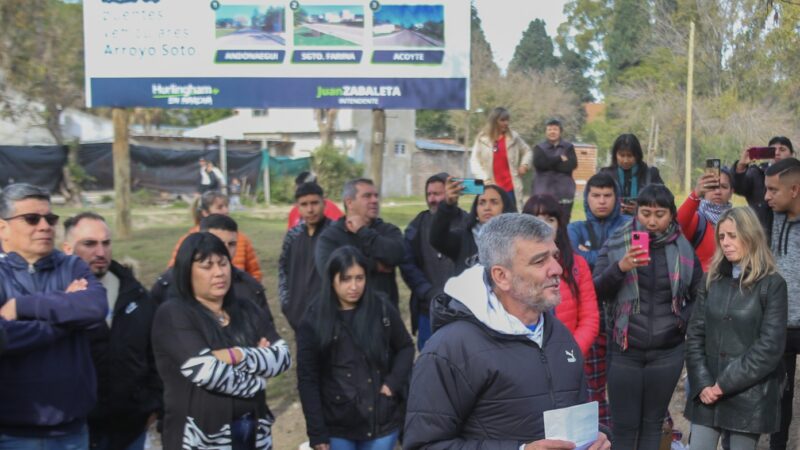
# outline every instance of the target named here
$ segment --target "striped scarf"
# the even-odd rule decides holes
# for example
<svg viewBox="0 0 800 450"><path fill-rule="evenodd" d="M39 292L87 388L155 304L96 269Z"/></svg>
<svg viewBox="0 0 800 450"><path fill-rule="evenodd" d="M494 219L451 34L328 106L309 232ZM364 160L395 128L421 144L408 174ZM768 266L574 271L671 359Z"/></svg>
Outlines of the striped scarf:
<svg viewBox="0 0 800 450"><path fill-rule="evenodd" d="M686 299L693 274L694 264L694 251L690 243L682 236L677 222L673 221L664 232L656 234L650 233L650 249L665 247L668 271L671 284L671 295L672 311L678 319L680 328L684 327L681 312L686 303ZM611 306L610 317L614 322L608 326L613 329L613 340L624 350L628 348L628 328L630 315L640 313L640 298L637 268L625 273L623 284ZM631 230L647 231L634 220L627 223L617 230L607 243L609 261L615 263L622 259L631 246Z"/></svg>

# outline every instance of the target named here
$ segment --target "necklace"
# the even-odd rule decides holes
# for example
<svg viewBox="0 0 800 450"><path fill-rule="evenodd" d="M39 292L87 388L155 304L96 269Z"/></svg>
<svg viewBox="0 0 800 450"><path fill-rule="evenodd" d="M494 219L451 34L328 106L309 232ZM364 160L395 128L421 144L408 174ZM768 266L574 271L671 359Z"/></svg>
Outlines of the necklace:
<svg viewBox="0 0 800 450"><path fill-rule="evenodd" d="M220 311L219 313L215 312L212 311L212 313L215 317L217 320L219 324L224 326L227 320L227 319L226 315L224 311Z"/></svg>

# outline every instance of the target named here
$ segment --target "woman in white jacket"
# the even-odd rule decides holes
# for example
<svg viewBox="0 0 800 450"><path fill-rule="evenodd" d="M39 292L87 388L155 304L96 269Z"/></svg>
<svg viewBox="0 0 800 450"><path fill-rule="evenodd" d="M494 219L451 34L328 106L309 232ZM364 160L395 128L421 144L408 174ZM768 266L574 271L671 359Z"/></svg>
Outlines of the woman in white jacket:
<svg viewBox="0 0 800 450"><path fill-rule="evenodd" d="M522 204L522 182L521 177L530 169L532 162L532 151L518 133L509 128L510 115L507 109L498 106L489 115L486 126L477 136L472 150L471 161L471 171L476 178L484 179L486 184L493 184L497 185L507 192L517 206L517 210L521 210Z"/></svg>

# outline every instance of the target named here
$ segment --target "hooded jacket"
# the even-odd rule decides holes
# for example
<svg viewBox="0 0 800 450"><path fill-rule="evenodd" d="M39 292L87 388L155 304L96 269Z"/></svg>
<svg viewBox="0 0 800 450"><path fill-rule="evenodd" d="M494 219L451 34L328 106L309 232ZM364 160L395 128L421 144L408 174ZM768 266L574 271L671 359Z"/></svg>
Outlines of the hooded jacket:
<svg viewBox="0 0 800 450"><path fill-rule="evenodd" d="M772 225L771 248L776 260L779 272L787 282L788 288L788 328L800 328L800 217L793 219L789 219L787 213L774 213L774 219Z"/></svg>
<svg viewBox="0 0 800 450"><path fill-rule="evenodd" d="M622 225L632 218L621 213L620 202L620 191L615 182L614 189L616 199L612 213L604 219L599 219L592 214L588 201L589 189L584 189L584 208L586 220L568 223L568 234L574 250L587 261L590 268L594 269L600 249L611 235ZM583 250L578 247L582 245L589 250Z"/></svg>
<svg viewBox="0 0 800 450"><path fill-rule="evenodd" d="M509 173L511 177L518 210L522 209L523 187L523 181L517 169L522 165L532 166L532 152L528 145L516 131L510 130L506 135L506 147ZM493 164L495 144L488 135L482 134L475 140L470 161L470 168L475 178L483 179L488 181L495 179Z"/></svg>
<svg viewBox="0 0 800 450"><path fill-rule="evenodd" d="M548 311L541 316L544 323L541 346L529 337L531 332L516 318L491 307L484 266L477 265L449 281L443 293L435 298L432 307L434 334L427 343L413 370L405 427L404 449L493 449L516 450L523 444L544 438L543 411L576 405L587 401L587 392L581 352L570 331Z"/></svg>
<svg viewBox="0 0 800 450"><path fill-rule="evenodd" d="M90 353L87 331L104 323L108 309L106 291L80 258L54 251L31 265L16 253L0 253L0 305L11 299L16 299L18 320L2 322L8 336L8 345L0 361L0 434L33 437L61 436L78 432L85 423L88 414L96 401L96 377ZM64 292L72 281L83 278L89 282L85 290L69 293Z"/></svg>
<svg viewBox="0 0 800 450"><path fill-rule="evenodd" d="M577 285L577 298L562 274L560 286L561 301L554 311L556 316L567 328L573 335L581 350L582 354L587 355L590 348L595 342L600 328L600 318L597 299L593 283L591 270L585 260L579 255L574 255L574 260L572 273Z"/></svg>

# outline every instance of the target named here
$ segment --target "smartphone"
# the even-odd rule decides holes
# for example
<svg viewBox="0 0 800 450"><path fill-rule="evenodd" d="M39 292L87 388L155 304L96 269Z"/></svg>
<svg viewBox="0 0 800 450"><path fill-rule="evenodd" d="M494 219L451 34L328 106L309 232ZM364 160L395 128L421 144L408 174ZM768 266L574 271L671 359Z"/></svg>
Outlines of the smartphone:
<svg viewBox="0 0 800 450"><path fill-rule="evenodd" d="M649 259L649 233L642 231L631 231L631 245L638 245L647 252L641 256Z"/></svg>
<svg viewBox="0 0 800 450"><path fill-rule="evenodd" d="M707 159L706 162L705 174L709 174L714 176L717 181L715 184L707 186L709 188L714 189L718 188L719 178L720 180L721 160L719 159Z"/></svg>
<svg viewBox="0 0 800 450"><path fill-rule="evenodd" d="M464 178L454 178L454 181L459 181L464 188L461 194L468 195L479 195L483 194L485 189L484 184L484 180L480 179Z"/></svg>
<svg viewBox="0 0 800 450"><path fill-rule="evenodd" d="M750 159L755 160L774 159L775 157L776 147L752 147L747 150Z"/></svg>

